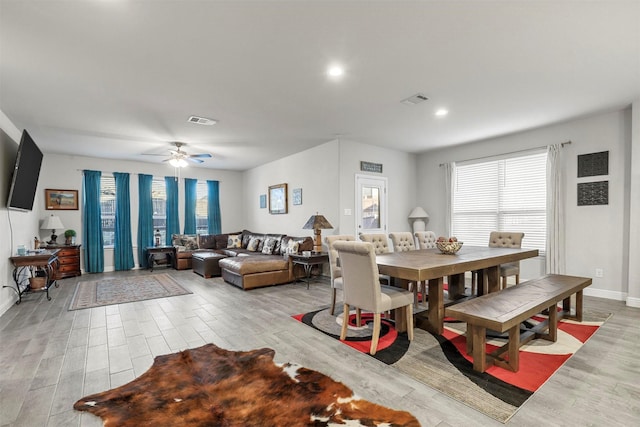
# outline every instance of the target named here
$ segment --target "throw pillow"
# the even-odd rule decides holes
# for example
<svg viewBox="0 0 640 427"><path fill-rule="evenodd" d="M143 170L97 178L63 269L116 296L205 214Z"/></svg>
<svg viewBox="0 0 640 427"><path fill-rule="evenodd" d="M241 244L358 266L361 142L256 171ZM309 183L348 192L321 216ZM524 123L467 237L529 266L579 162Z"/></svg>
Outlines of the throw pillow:
<svg viewBox="0 0 640 427"><path fill-rule="evenodd" d="M262 251L263 254L273 254L276 244L276 239L274 238L267 238L264 243Z"/></svg>
<svg viewBox="0 0 640 427"><path fill-rule="evenodd" d="M298 252L299 247L299 243L295 241L291 240L289 240L287 248L287 253L292 254L297 254Z"/></svg>
<svg viewBox="0 0 640 427"><path fill-rule="evenodd" d="M228 237L227 248L241 248L241 243L242 243L241 239L241 235L231 235L231 233Z"/></svg>
<svg viewBox="0 0 640 427"><path fill-rule="evenodd" d="M260 243L260 239L255 237L252 237L249 241L247 246L247 250L249 251L256 252Z"/></svg>

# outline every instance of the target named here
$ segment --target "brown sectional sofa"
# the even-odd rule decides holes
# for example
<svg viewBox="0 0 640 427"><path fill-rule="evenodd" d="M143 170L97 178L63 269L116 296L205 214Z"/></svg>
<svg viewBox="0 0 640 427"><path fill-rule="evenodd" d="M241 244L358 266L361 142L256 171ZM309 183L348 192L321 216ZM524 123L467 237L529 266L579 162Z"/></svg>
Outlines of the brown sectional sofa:
<svg viewBox="0 0 640 427"><path fill-rule="evenodd" d="M310 236L304 237L296 237L279 234L273 234L255 233L244 229L242 232L213 235L200 235L196 236L197 245L193 245L193 236L173 235L174 246L176 246L175 267L179 269L191 268L193 252L202 251L211 251L227 257L219 260L219 264L222 276L225 281L246 290L266 286L288 283L304 276L304 271L301 266L293 264L287 254L290 250L299 253L313 250L313 240Z"/></svg>

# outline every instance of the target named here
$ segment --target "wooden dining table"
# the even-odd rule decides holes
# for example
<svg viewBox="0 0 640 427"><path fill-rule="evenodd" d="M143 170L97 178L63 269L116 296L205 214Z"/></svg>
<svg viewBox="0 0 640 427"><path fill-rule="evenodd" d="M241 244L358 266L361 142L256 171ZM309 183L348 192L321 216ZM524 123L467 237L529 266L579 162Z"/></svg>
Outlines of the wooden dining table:
<svg viewBox="0 0 640 427"><path fill-rule="evenodd" d="M444 278L448 276L448 303L453 303L466 299L464 272L478 271L478 295L488 292L495 292L500 290L499 266L506 263L515 262L538 256L538 249L503 248L463 246L455 255L442 254L438 249L429 249L387 253L377 255L376 259L380 274L387 275L395 279L400 279L400 283L424 281L428 282L428 307L426 312L417 313L415 325L437 334L442 335L444 328L444 309L445 305L444 290ZM403 325L397 325L400 331Z"/></svg>

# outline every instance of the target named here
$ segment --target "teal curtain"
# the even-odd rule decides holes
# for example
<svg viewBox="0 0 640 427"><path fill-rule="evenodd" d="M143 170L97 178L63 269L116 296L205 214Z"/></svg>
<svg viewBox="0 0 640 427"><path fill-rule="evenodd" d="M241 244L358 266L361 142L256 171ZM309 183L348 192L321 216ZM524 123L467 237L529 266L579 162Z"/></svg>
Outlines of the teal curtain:
<svg viewBox="0 0 640 427"><path fill-rule="evenodd" d="M139 200L138 227L137 246L138 244L138 261L140 268L147 268L146 248L154 245L153 210L152 189L153 175L138 174Z"/></svg>
<svg viewBox="0 0 640 427"><path fill-rule="evenodd" d="M120 173L114 172L116 192L115 234L114 247L114 266L116 271L131 270L134 266L131 230L131 220L130 213L131 209L130 202L130 178L128 173Z"/></svg>
<svg viewBox="0 0 640 427"><path fill-rule="evenodd" d="M185 178L185 211L184 234L196 234L196 214L197 192L197 179Z"/></svg>
<svg viewBox="0 0 640 427"><path fill-rule="evenodd" d="M172 234L179 234L179 223L178 200L178 180L174 177L165 177L166 193L167 200L166 201L166 245L171 247L172 241Z"/></svg>
<svg viewBox="0 0 640 427"><path fill-rule="evenodd" d="M100 195L101 171L84 170L82 191L83 195L83 233L84 261L85 271L89 273L100 273L104 271L104 261L103 240L101 216Z"/></svg>
<svg viewBox="0 0 640 427"><path fill-rule="evenodd" d="M221 219L219 197L219 181L215 181L207 180L208 204L207 208L208 220L208 230L209 234L221 234Z"/></svg>

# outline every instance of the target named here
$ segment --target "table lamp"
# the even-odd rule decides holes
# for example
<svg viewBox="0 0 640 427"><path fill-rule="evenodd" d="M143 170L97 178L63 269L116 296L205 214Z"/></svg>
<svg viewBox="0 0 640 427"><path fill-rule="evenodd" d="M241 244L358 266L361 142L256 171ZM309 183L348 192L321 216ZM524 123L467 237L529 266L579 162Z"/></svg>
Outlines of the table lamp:
<svg viewBox="0 0 640 427"><path fill-rule="evenodd" d="M63 229L64 227L59 217L52 214L51 216L45 218L42 222L40 228L44 230L52 230L51 240L47 243L51 245L57 245L57 237L58 237L55 233L55 229Z"/></svg>
<svg viewBox="0 0 640 427"><path fill-rule="evenodd" d="M332 229L333 227L323 215L315 214L317 215L312 215L302 228L305 229L314 229L314 246L313 248L314 252L322 252L322 248L321 229Z"/></svg>
<svg viewBox="0 0 640 427"><path fill-rule="evenodd" d="M426 227L426 220L428 220L429 216L425 210L421 207L415 207L409 215L409 219L413 220L413 232L425 231Z"/></svg>

